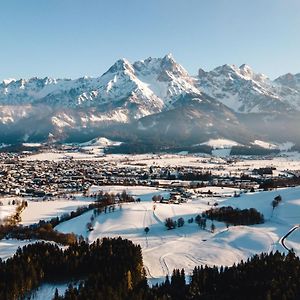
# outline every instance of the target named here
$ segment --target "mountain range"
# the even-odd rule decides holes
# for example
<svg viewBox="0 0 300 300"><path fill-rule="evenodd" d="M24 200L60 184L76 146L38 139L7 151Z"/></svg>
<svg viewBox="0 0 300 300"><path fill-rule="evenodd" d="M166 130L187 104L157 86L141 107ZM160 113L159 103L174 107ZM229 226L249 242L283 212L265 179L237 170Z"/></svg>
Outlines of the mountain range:
<svg viewBox="0 0 300 300"><path fill-rule="evenodd" d="M81 142L101 135L133 143L142 141L166 146L192 146L212 138L227 138L249 146L257 139L279 142L289 141L300 145L300 135L297 128L300 120L300 74L287 74L273 80L262 74L255 73L248 65L237 66L233 65L224 65L207 72L199 68L197 76L192 76L169 54L162 58L150 58L132 63L125 59L120 59L102 75L96 78L84 77L73 80L69 79L37 78L15 80L11 79L5 80L0 84L0 143L12 143L26 141L36 142L47 141L55 142L72 141Z"/></svg>

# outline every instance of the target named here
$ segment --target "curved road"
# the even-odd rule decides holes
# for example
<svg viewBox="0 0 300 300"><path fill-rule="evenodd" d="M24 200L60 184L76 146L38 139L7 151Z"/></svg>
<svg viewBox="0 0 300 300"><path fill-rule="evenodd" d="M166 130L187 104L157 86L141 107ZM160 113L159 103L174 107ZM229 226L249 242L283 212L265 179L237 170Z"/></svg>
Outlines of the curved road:
<svg viewBox="0 0 300 300"><path fill-rule="evenodd" d="M285 244L285 239L292 233L300 227L299 223L298 225L296 225L290 229L288 233L283 236L279 241L279 242L286 250L290 251L292 250L288 248Z"/></svg>

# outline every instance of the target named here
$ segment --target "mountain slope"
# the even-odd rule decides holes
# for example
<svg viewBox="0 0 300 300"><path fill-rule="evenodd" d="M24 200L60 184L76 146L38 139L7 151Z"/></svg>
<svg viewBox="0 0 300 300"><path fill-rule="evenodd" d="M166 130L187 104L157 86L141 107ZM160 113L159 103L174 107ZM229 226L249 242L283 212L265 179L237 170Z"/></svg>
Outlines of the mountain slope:
<svg viewBox="0 0 300 300"><path fill-rule="evenodd" d="M180 96L188 94L195 94L200 95L201 93L195 85L195 81L182 66L176 63L172 55L168 54L163 58L149 58L145 60L136 62L133 64L136 74L140 80L146 84L155 94L163 100L166 108L173 108L176 101Z"/></svg>
<svg viewBox="0 0 300 300"><path fill-rule="evenodd" d="M94 131L109 126L118 124L129 123L142 117L173 108L178 98L192 92L200 96L200 92L194 85L194 79L177 63L171 55L167 55L163 58L148 59L131 64L125 59L120 59L101 76L97 78L84 77L75 80L65 79L54 79L47 77L43 79L37 78L32 78L28 80L8 80L0 84L0 136L14 135L20 139L27 139L31 137L54 135L60 139L66 137L70 131ZM40 122L40 116L42 116L43 124L37 128L36 124Z"/></svg>
<svg viewBox="0 0 300 300"><path fill-rule="evenodd" d="M139 137L144 139L149 137L170 143L174 142L179 145L191 145L204 142L212 138L225 138L232 139L243 144L248 144L254 139L255 135L248 130L240 121L234 112L219 102L203 94L200 99L197 94L190 94L182 97L177 103L176 107L173 109L145 117L135 122L132 128Z"/></svg>
<svg viewBox="0 0 300 300"><path fill-rule="evenodd" d="M272 81L262 74L254 73L252 69L247 65L243 65L239 67L232 65L223 65L207 73L200 68L197 79L197 84L199 88L212 97L220 101L237 112L242 113L260 113L285 112L289 112L295 109L300 109L300 103L299 92L298 94L292 89L288 89L280 83L280 79Z"/></svg>
<svg viewBox="0 0 300 300"><path fill-rule="evenodd" d="M121 140L150 139L190 145L206 141L211 138L225 138L249 145L254 138L275 141L287 138L291 141L300 141L300 136L296 128L300 121L298 115L300 108L300 75L287 74L272 81L262 74L257 74L247 65L237 66L223 65L207 73L200 69L198 76L193 77L169 54L162 58L150 58L132 63L124 59L120 59L98 78L83 77L75 80L68 79L38 78L16 80L9 79L0 84L0 143L12 143L16 141L63 141L67 140L78 141L89 140L98 136L116 137ZM279 131L281 136L277 137Z"/></svg>

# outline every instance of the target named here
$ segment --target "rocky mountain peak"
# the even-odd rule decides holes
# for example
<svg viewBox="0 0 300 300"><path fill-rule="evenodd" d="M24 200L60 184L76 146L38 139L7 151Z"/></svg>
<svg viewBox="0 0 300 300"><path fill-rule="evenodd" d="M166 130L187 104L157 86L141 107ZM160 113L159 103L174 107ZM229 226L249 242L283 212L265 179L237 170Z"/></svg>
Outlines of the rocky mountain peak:
<svg viewBox="0 0 300 300"><path fill-rule="evenodd" d="M134 73L134 71L133 67L129 61L127 59L123 58L118 60L108 69L109 70L102 75L105 75L109 73L125 72L126 71L132 73Z"/></svg>

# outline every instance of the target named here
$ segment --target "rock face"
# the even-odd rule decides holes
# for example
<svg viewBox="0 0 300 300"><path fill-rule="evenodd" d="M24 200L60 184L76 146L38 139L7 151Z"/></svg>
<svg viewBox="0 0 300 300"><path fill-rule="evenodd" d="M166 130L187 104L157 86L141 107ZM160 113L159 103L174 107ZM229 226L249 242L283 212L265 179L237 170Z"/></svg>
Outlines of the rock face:
<svg viewBox="0 0 300 300"><path fill-rule="evenodd" d="M239 67L227 65L221 66L209 72L200 69L197 76L193 77L169 54L162 58L149 58L132 64L125 59L120 59L102 75L96 78L83 77L75 80L46 78L32 78L28 80L19 80L9 79L0 84L0 142L33 141L44 141L51 137L52 141L71 139L81 141L102 134L109 133L110 137L114 135L138 138L150 136L161 139L186 141L184 143L193 143L211 137L217 137L249 142L256 136L261 134L269 137L270 131L259 132L257 122L263 127L272 129L277 120L290 120L293 125L298 121L296 112L300 111L300 74L287 74L272 81L263 75L254 73L249 66L243 65Z"/></svg>
<svg viewBox="0 0 300 300"><path fill-rule="evenodd" d="M231 65L223 65L209 72L200 70L197 79L197 86L206 93L220 101L237 112L242 113L267 113L297 110L300 109L300 83L296 78L300 79L300 76L286 75L280 77L274 81L272 81L262 74L254 73L250 67L246 65L238 67Z"/></svg>

